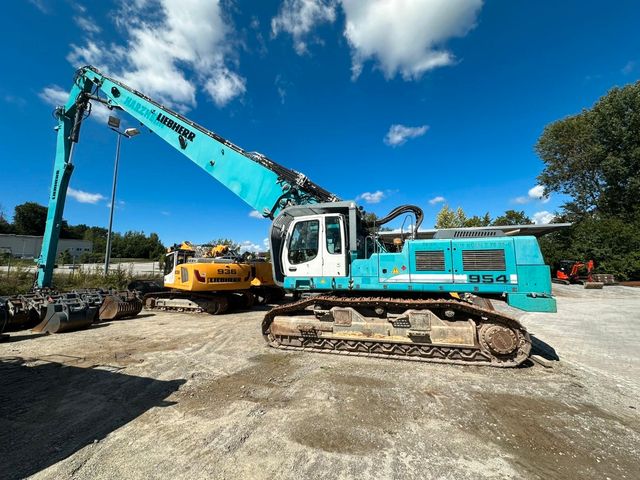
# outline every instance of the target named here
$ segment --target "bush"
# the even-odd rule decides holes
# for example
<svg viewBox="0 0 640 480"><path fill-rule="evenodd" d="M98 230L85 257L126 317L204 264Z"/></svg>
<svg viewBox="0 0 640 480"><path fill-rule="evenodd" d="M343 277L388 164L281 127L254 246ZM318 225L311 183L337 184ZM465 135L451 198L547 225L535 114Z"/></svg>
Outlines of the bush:
<svg viewBox="0 0 640 480"><path fill-rule="evenodd" d="M78 268L74 273L56 273L53 278L53 288L60 291L68 291L76 289L96 288L124 290L131 281L136 279L157 280L162 284L162 277L150 275L134 275L132 269L119 268L112 270L105 276L101 266L86 268ZM35 278L33 271L23 267L12 268L11 273L0 272L0 296L8 296L28 293L33 286Z"/></svg>
<svg viewBox="0 0 640 480"><path fill-rule="evenodd" d="M561 259L580 260L594 260L596 273L611 273L619 280L632 280L640 278L640 215L630 221L626 221L618 217L598 217L588 218L578 221L569 229L541 238L540 243L546 263L554 265Z"/></svg>

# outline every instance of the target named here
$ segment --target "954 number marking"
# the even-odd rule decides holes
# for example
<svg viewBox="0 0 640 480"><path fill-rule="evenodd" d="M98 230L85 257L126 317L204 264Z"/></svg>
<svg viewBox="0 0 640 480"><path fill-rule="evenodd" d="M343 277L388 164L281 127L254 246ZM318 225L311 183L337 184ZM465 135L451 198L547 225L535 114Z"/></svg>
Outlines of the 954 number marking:
<svg viewBox="0 0 640 480"><path fill-rule="evenodd" d="M495 276L490 274L486 274L480 275L475 274L473 275L468 275L468 279L469 283L488 283L486 284L495 283L504 283L504 284L508 283L507 275L501 275Z"/></svg>

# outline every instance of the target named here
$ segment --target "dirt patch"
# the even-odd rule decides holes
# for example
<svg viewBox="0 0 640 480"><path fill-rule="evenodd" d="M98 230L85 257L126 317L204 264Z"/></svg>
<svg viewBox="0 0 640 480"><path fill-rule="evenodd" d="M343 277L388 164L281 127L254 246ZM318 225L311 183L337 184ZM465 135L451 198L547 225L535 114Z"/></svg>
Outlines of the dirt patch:
<svg viewBox="0 0 640 480"><path fill-rule="evenodd" d="M485 393L474 396L473 407L468 407L474 414L466 416L463 425L481 440L499 445L501 449L512 455L515 467L544 478L568 479L581 478L640 478L640 469L636 454L629 446L637 442L640 425L637 417L622 418L611 414L594 405L579 403L569 404L546 398L505 394L490 394Z"/></svg>
<svg viewBox="0 0 640 480"><path fill-rule="evenodd" d="M194 374L186 387L182 389L178 395L179 409L211 418L219 417L223 412L225 407L235 402L246 401L256 403L265 409L282 408L290 401L290 393L288 388L294 380L293 374L297 368L292 365L292 356L279 352L256 355L250 359L253 365L232 374L212 379L208 379L205 374Z"/></svg>
<svg viewBox="0 0 640 480"><path fill-rule="evenodd" d="M320 390L315 401L305 401L303 406L309 413L301 420L295 423L289 437L298 444L328 452L362 454L378 449L383 449L389 446L389 439L401 431L408 417L407 413L402 407L403 401L393 389L394 383L366 375L347 374L330 369L321 372L313 378L313 385Z"/></svg>

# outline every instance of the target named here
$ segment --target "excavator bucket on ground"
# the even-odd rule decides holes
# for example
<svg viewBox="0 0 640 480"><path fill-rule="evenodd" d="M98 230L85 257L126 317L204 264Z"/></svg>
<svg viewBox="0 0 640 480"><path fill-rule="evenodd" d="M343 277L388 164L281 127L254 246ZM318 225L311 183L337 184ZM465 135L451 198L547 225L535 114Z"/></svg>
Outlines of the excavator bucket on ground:
<svg viewBox="0 0 640 480"><path fill-rule="evenodd" d="M142 301L134 294L129 292L122 292L107 295L104 299L99 309L98 315L99 321L119 320L134 317L138 315L142 309L143 305Z"/></svg>
<svg viewBox="0 0 640 480"><path fill-rule="evenodd" d="M134 292L94 289L85 289L62 293L49 289L35 290L28 294L7 297L0 299L0 332L7 330L18 330L26 328L31 328L33 332L54 333L61 333L86 328L95 322L136 317L142 309L143 305L139 297Z"/></svg>
<svg viewBox="0 0 640 480"><path fill-rule="evenodd" d="M57 301L53 303L49 303L46 308L46 312L43 320L31 330L34 332L43 333L62 333L70 331L83 329L92 324L96 313L96 306L90 306L79 298L75 302L70 299L65 299L65 301Z"/></svg>

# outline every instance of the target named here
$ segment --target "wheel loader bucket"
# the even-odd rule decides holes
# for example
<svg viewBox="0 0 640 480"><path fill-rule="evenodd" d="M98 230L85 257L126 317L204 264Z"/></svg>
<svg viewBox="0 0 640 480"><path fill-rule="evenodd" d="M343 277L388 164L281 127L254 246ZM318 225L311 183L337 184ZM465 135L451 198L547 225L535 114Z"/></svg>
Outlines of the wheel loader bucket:
<svg viewBox="0 0 640 480"><path fill-rule="evenodd" d="M142 302L136 295L126 294L114 295L109 295L105 297L101 307L100 307L98 316L100 321L117 320L134 317L139 314L143 306Z"/></svg>
<svg viewBox="0 0 640 480"><path fill-rule="evenodd" d="M61 303L50 303L47 307L44 318L41 323L32 329L33 332L54 333L60 333L87 328L93 321L96 311L96 307L91 307L84 303L69 304Z"/></svg>

